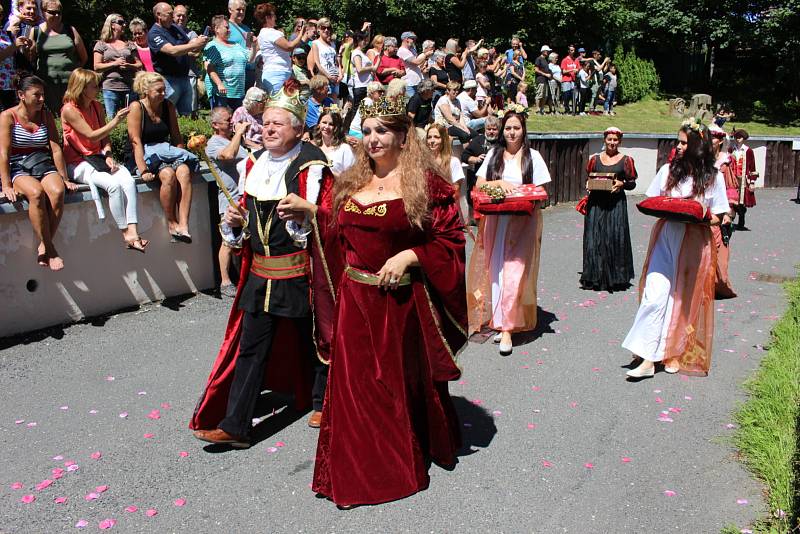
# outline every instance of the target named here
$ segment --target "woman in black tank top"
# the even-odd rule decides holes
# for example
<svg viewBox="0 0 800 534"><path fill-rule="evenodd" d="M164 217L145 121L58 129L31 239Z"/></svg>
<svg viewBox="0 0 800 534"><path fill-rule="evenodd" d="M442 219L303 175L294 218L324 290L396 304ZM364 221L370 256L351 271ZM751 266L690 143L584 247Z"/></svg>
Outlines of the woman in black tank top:
<svg viewBox="0 0 800 534"><path fill-rule="evenodd" d="M188 225L191 205L192 188L191 181L191 169L184 163L174 165L162 164L157 168L149 168L145 156L145 146L160 143L168 143L179 148L185 148L179 129L174 105L165 98L166 86L164 79L160 74L151 72L139 72L134 82L134 90L144 97L140 101L133 103L128 118L128 133L131 149L128 153L128 168L147 182L158 178L161 182L160 199L167 221L168 229L174 242L191 242Z"/></svg>

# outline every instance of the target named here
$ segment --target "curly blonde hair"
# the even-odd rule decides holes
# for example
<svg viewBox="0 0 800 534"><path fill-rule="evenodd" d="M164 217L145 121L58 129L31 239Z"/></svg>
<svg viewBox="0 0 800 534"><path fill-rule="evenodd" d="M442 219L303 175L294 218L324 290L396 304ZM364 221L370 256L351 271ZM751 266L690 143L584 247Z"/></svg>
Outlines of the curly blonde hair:
<svg viewBox="0 0 800 534"><path fill-rule="evenodd" d="M430 151L424 146L415 131L411 118L404 114L378 118L381 125L397 134L405 136L405 145L402 149L398 161L398 167L400 174L400 191L408 219L412 225L422 228L428 217L430 211L427 173L439 174L437 166L433 161ZM370 182L374 173L374 163L360 144L355 151L356 161L354 165L340 176L334 183L334 212L338 213L339 209L347 199L361 190Z"/></svg>
<svg viewBox="0 0 800 534"><path fill-rule="evenodd" d="M156 72L139 71L134 78L133 87L134 91L138 93L142 97L144 97L152 84L159 82L165 83L165 78L160 74Z"/></svg>

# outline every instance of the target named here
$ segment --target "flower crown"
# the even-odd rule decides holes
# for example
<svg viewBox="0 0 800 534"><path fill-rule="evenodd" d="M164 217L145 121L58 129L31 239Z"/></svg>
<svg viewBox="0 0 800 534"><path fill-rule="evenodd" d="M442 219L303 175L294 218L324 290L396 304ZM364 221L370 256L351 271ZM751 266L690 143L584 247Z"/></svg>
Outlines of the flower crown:
<svg viewBox="0 0 800 534"><path fill-rule="evenodd" d="M404 101L400 99L395 100L390 98L382 97L371 104L362 101L359 108L362 120L370 118L376 118L402 115L406 115L406 109Z"/></svg>
<svg viewBox="0 0 800 534"><path fill-rule="evenodd" d="M336 104L332 104L332 105L325 107L323 107L323 112L329 112L340 115L342 114L342 109Z"/></svg>
<svg viewBox="0 0 800 534"><path fill-rule="evenodd" d="M688 128L698 133L702 139L704 137L704 133L702 127L703 125L700 119L696 117L690 117L681 122L681 128Z"/></svg>
<svg viewBox="0 0 800 534"><path fill-rule="evenodd" d="M512 112L523 115L528 116L529 108L517 103L509 103L502 109L497 111L496 114L498 118L503 118L506 113Z"/></svg>

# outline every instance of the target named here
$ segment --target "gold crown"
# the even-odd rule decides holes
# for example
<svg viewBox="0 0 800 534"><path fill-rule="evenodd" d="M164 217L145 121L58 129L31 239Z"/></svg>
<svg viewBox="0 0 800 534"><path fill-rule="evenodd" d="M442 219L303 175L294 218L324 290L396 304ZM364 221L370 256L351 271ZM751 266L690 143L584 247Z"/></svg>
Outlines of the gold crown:
<svg viewBox="0 0 800 534"><path fill-rule="evenodd" d="M401 115L406 115L406 109L404 99L395 99L382 97L371 104L362 101L360 108L360 112L362 121L369 118L376 118Z"/></svg>
<svg viewBox="0 0 800 534"><path fill-rule="evenodd" d="M304 123L306 118L307 108L306 106L300 98L299 91L296 91L291 94L288 94L283 87L279 91L270 97L268 99L266 106L268 108L280 108L288 111L297 117L300 121Z"/></svg>

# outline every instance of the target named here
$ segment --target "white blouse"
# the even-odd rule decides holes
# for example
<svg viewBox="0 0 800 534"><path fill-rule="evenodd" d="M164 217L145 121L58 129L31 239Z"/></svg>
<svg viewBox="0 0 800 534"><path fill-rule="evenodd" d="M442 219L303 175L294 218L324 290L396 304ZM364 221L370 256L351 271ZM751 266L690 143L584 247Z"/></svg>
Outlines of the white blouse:
<svg viewBox="0 0 800 534"><path fill-rule="evenodd" d="M337 147L333 149L329 149L325 153L331 165L331 169L334 174L338 176L352 166L355 162L355 158L351 148L345 141Z"/></svg>
<svg viewBox="0 0 800 534"><path fill-rule="evenodd" d="M668 182L670 164L664 164L659 170L653 181L646 192L647 197L665 196L688 199L692 198L692 191L693 181L691 177L687 177L679 183L670 191L665 190ZM729 202L727 197L724 177L721 172L717 172L713 184L705 190L703 198L694 198L710 209L713 214L717 215L729 212Z"/></svg>
<svg viewBox="0 0 800 534"><path fill-rule="evenodd" d="M533 173L533 184L539 186L551 181L551 177L548 169L542 157L538 151L534 149L530 149L530 153ZM502 180L516 184L523 184L522 172L519 164L515 164L513 160L507 160L503 172ZM481 166L477 172L477 176L481 178L486 179L488 171L488 166L495 149L491 148L487 154Z"/></svg>

